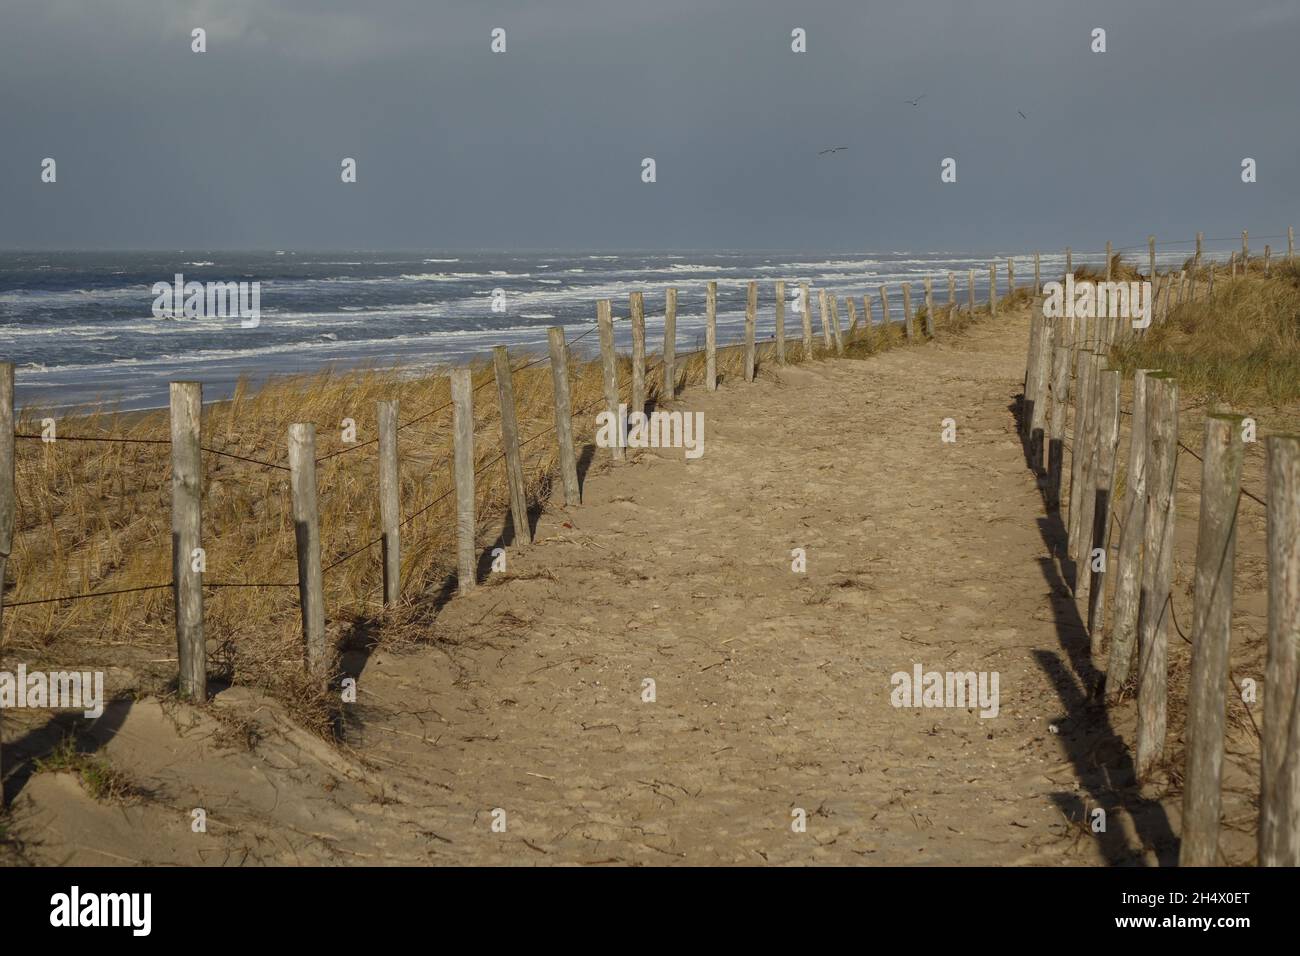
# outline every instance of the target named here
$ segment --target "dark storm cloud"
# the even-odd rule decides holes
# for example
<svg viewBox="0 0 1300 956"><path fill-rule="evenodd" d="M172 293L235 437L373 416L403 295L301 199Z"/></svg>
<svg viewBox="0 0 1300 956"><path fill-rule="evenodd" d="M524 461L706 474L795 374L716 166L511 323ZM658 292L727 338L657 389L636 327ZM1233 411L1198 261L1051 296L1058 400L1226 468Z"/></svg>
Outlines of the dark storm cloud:
<svg viewBox="0 0 1300 956"><path fill-rule="evenodd" d="M1280 232L1297 213L1300 144L1293 67L1300 42L1300 5L1291 0L1066 3L1047 0L910 0L892 3L663 0L636 2L322 2L318 0L116 0L6 0L0 11L0 242L8 248L698 248L1015 249L1141 243L1152 230L1163 237ZM938 164L949 155L958 161L958 184L941 185ZM190 53L190 29L207 28L209 53ZM338 181L343 157L358 159L358 184ZM40 161L58 160L58 184L39 183ZM1107 29L1109 52L1090 53L1090 30ZM1241 184L1240 161L1258 160L1259 183ZM491 28L507 30L508 53L489 52ZM807 30L808 53L790 52L790 30ZM656 159L658 183L640 182L641 159Z"/></svg>

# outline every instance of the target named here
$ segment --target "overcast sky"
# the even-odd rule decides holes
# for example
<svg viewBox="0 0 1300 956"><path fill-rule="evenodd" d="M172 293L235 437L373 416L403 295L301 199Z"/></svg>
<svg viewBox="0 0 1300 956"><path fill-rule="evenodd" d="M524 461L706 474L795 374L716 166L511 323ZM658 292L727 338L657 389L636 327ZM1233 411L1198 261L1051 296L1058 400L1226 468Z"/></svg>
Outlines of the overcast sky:
<svg viewBox="0 0 1300 956"><path fill-rule="evenodd" d="M0 247L141 249L565 249L1024 250L1142 243L1151 231L1163 238L1280 233L1300 216L1300 0L507 0L0 0ZM342 158L358 160L358 183L340 182ZM1241 183L1242 157L1258 161L1258 183ZM207 29L208 53L190 52L192 28ZM1090 52L1092 28L1106 28L1108 53ZM57 159L57 184L39 181L44 157ZM939 182L944 157L957 159L957 183ZM506 30L507 53L490 52L492 28ZM807 53L791 52L791 30L807 31ZM656 159L657 183L640 181L644 157Z"/></svg>

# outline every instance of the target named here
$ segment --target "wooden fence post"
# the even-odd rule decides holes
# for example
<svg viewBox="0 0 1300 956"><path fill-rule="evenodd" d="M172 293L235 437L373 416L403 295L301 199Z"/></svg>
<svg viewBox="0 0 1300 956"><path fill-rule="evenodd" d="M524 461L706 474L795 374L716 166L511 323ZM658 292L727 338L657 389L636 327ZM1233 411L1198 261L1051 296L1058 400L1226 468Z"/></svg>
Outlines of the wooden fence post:
<svg viewBox="0 0 1300 956"><path fill-rule="evenodd" d="M470 369L465 367L451 369L450 378L453 407L454 473L457 507L457 546L458 592L464 594L476 587L476 521L474 455L473 389Z"/></svg>
<svg viewBox="0 0 1300 956"><path fill-rule="evenodd" d="M1208 866L1216 864L1221 805L1222 771L1235 555L1236 523L1243 453L1240 415L1212 414L1206 416L1196 562L1191 668L1185 734L1186 762L1179 866Z"/></svg>
<svg viewBox="0 0 1300 956"><path fill-rule="evenodd" d="M1065 254L1065 275L1069 275L1073 273L1072 258L1072 252L1071 247L1066 247Z"/></svg>
<svg viewBox="0 0 1300 956"><path fill-rule="evenodd" d="M1145 525L1146 461L1146 410L1147 376L1155 369L1137 369L1134 376L1129 452L1121 538L1119 547L1113 618L1110 629L1110 649L1105 674L1106 698L1113 700L1117 698L1130 674L1137 630L1139 590L1142 574L1142 547Z"/></svg>
<svg viewBox="0 0 1300 956"><path fill-rule="evenodd" d="M206 649L204 629L202 572L194 569L201 554L201 495L202 491L201 432L202 387L200 382L170 382L170 415L172 478L173 583L179 670L178 689L181 697L199 703L206 702ZM311 457L311 467L314 473L314 453Z"/></svg>
<svg viewBox="0 0 1300 956"><path fill-rule="evenodd" d="M935 334L934 315L933 282L931 277L927 275L923 280L926 315L924 325L925 334L929 339L933 339Z"/></svg>
<svg viewBox="0 0 1300 956"><path fill-rule="evenodd" d="M853 297L851 295L845 298L848 311L849 326L845 334L846 341L851 341L858 324L859 318Z"/></svg>
<svg viewBox="0 0 1300 956"><path fill-rule="evenodd" d="M1199 269L1202 257L1203 232L1198 231L1196 235L1196 247L1194 256L1193 271Z"/></svg>
<svg viewBox="0 0 1300 956"><path fill-rule="evenodd" d="M1229 261L1230 278L1234 281L1237 277L1237 264L1236 251L1230 252Z"/></svg>
<svg viewBox="0 0 1300 956"><path fill-rule="evenodd" d="M813 333L809 287L806 282L800 282L800 287L802 330L803 336L803 354L800 361L806 361L812 357L813 351Z"/></svg>
<svg viewBox="0 0 1300 956"><path fill-rule="evenodd" d="M1090 367L1087 391L1081 394L1088 406L1084 418L1083 448L1075 448L1082 458L1081 479L1080 512L1078 530L1079 543L1076 571L1076 596L1080 601L1082 614L1086 617L1090 584L1091 544L1096 501L1095 490L1101 428L1101 377L1106 368L1105 357L1095 351L1087 354Z"/></svg>
<svg viewBox="0 0 1300 956"><path fill-rule="evenodd" d="M568 370L569 355L563 327L551 327L548 331L548 339L553 385L555 423L560 456L560 472L566 505L573 506L581 503L580 485L577 474L575 448L573 439L571 397ZM671 369L672 354L671 339L666 338L665 370L665 388L671 397L676 374ZM668 315L675 316L675 289L669 289Z"/></svg>
<svg viewBox="0 0 1300 956"><path fill-rule="evenodd" d="M833 342L837 355L843 355L843 348L842 333L838 308L838 298L833 294L828 294L828 303L829 313L832 323L832 327Z"/></svg>
<svg viewBox="0 0 1300 956"><path fill-rule="evenodd" d="M902 294L905 338L908 343L914 342L914 328L911 304L910 283L906 282L902 284Z"/></svg>
<svg viewBox="0 0 1300 956"><path fill-rule="evenodd" d="M1288 226L1288 249L1287 256L1288 262L1293 261L1294 255L1294 233L1293 226Z"/></svg>
<svg viewBox="0 0 1300 956"><path fill-rule="evenodd" d="M1156 239L1154 235L1148 235L1148 242L1149 268L1148 276L1148 280L1154 282L1156 275Z"/></svg>
<svg viewBox="0 0 1300 956"><path fill-rule="evenodd" d="M644 414L646 402L646 348L643 292L637 291L629 294L629 310L632 340L632 364L630 406L629 415L637 413Z"/></svg>
<svg viewBox="0 0 1300 956"><path fill-rule="evenodd" d="M1175 516L1174 498L1178 445L1178 387L1172 376L1162 371L1147 376L1147 470L1144 557L1139 615L1139 655L1136 766L1138 780L1145 781L1163 756L1167 722L1167 624L1171 594Z"/></svg>
<svg viewBox="0 0 1300 956"><path fill-rule="evenodd" d="M1300 435L1271 436L1265 440L1268 458L1267 525L1269 603L1268 608L1268 650L1264 681L1265 687L1258 844L1260 866L1300 866L1300 692L1297 656L1300 645Z"/></svg>
<svg viewBox="0 0 1300 956"><path fill-rule="evenodd" d="M1078 332L1075 339L1075 385L1072 396L1074 405L1073 434L1071 446L1071 472L1067 532L1067 557L1077 560L1079 552L1080 528L1079 523L1083 497L1083 475L1086 452L1085 432L1088 414L1092 365L1090 353L1081 347L1084 336Z"/></svg>
<svg viewBox="0 0 1300 956"><path fill-rule="evenodd" d="M947 303L948 315L950 319L956 305L956 282L955 273L949 271L948 276L948 288Z"/></svg>
<svg viewBox="0 0 1300 956"><path fill-rule="evenodd" d="M989 312L991 317L996 317L997 313L997 295L996 262L994 261L989 263Z"/></svg>
<svg viewBox="0 0 1300 956"><path fill-rule="evenodd" d="M775 284L775 360L778 365L786 364L785 345L784 311L785 307L785 280L778 280Z"/></svg>
<svg viewBox="0 0 1300 956"><path fill-rule="evenodd" d="M872 320L872 311L870 293L864 293L862 298L863 312L862 318L863 328L863 337L870 345L874 340L875 332Z"/></svg>
<svg viewBox="0 0 1300 956"><path fill-rule="evenodd" d="M882 313L881 331L888 335L891 322L890 308L886 285L880 285L878 289L881 303Z"/></svg>
<svg viewBox="0 0 1300 956"><path fill-rule="evenodd" d="M289 465L291 476L292 519L295 527L299 593L304 643L304 655L307 673L315 679L324 679L329 662L325 642L325 624L315 452L315 425L310 423L297 423L289 425L288 438Z"/></svg>
<svg viewBox="0 0 1300 956"><path fill-rule="evenodd" d="M1029 338L1022 396L1019 432L1022 440L1028 440L1030 433L1030 425L1035 397L1031 384L1035 377L1039 353L1039 341L1047 330L1038 320L1044 317L1039 312L1031 311L1030 319Z"/></svg>
<svg viewBox="0 0 1300 956"><path fill-rule="evenodd" d="M520 453L519 435L509 354L506 346L493 347L494 367L498 394L502 441L510 503L511 517L516 540L524 545L531 544L532 538L527 503L526 490Z"/></svg>
<svg viewBox="0 0 1300 956"><path fill-rule="evenodd" d="M399 405L398 400L379 400L377 406L378 442L378 482L381 534L381 554L384 606L396 604L400 596L400 486L397 432Z"/></svg>
<svg viewBox="0 0 1300 956"><path fill-rule="evenodd" d="M1100 395L1097 463L1094 471L1093 492L1095 499L1091 537L1091 551L1087 567L1090 579L1087 621L1093 655L1101 656L1101 633L1105 616L1105 584L1110 556L1111 511L1119 444L1121 383L1122 372L1108 369L1100 372L1099 389Z"/></svg>
<svg viewBox="0 0 1300 956"><path fill-rule="evenodd" d="M675 361L677 290L674 286L666 289L662 383L662 393L669 402L675 398L676 390L676 376ZM565 382L567 394L567 366L566 368ZM561 344L564 341L561 333Z"/></svg>
<svg viewBox="0 0 1300 956"><path fill-rule="evenodd" d="M1207 269L1207 292L1206 294L1207 300L1213 297L1214 286L1216 269L1212 257L1210 263Z"/></svg>
<svg viewBox="0 0 1300 956"><path fill-rule="evenodd" d="M1242 255L1241 259L1244 275L1248 272L1249 251L1248 236L1248 230L1242 229Z"/></svg>
<svg viewBox="0 0 1300 956"><path fill-rule="evenodd" d="M705 385L707 391L717 390L717 369L716 354L717 338L716 313L717 281L709 281L706 288L706 362Z"/></svg>
<svg viewBox="0 0 1300 956"><path fill-rule="evenodd" d="M1109 240L1106 242L1105 257L1105 268L1104 266L1105 282L1111 282L1113 271L1112 266L1112 244Z"/></svg>
<svg viewBox="0 0 1300 956"><path fill-rule="evenodd" d="M615 440L610 448L611 458L615 461L625 460L626 423L620 405L613 325L609 300L598 300L597 305L597 321L602 361L603 392L607 411L612 417L616 431ZM706 387L710 372L706 369Z"/></svg>
<svg viewBox="0 0 1300 956"><path fill-rule="evenodd" d="M973 319L976 308L975 273L975 269L968 269L968 312Z"/></svg>
<svg viewBox="0 0 1300 956"><path fill-rule="evenodd" d="M1035 295L1031 315L1039 327L1033 378L1027 383L1032 402L1029 429L1030 463L1035 475L1044 475L1045 469L1046 434L1049 404L1049 391L1053 353L1053 328L1057 323L1043 315L1043 298Z"/></svg>
<svg viewBox="0 0 1300 956"><path fill-rule="evenodd" d="M1264 254L1263 263L1264 273L1267 278L1271 273L1271 244L1266 244L1264 248Z"/></svg>
<svg viewBox="0 0 1300 956"><path fill-rule="evenodd" d="M1042 290L1041 275L1041 260L1040 254L1037 250L1034 254L1034 295L1041 294Z"/></svg>
<svg viewBox="0 0 1300 956"><path fill-rule="evenodd" d="M1016 290L1015 282L1014 261L1014 257L1007 257L1007 277L1008 297L1013 296ZM1037 291L1033 294L1037 295Z"/></svg>
<svg viewBox="0 0 1300 956"><path fill-rule="evenodd" d="M1063 478L1064 445L1071 379L1071 360L1073 353L1070 327L1062 317L1057 317L1052 323L1051 394L1051 411L1047 452L1048 483L1046 497L1048 510L1056 510L1059 516Z"/></svg>
<svg viewBox="0 0 1300 956"><path fill-rule="evenodd" d="M757 282L752 280L748 283L744 338L744 376L746 382L754 382L756 370L756 346L755 342L757 310Z"/></svg>
<svg viewBox="0 0 1300 956"><path fill-rule="evenodd" d="M12 552L13 537L16 515L15 470L14 368L11 362L0 362L0 637L3 636L4 582L8 560ZM0 783L0 810L6 805L2 783Z"/></svg>
<svg viewBox="0 0 1300 956"><path fill-rule="evenodd" d="M833 341L832 337L829 314L828 292L824 290L818 290L818 299L824 347L829 350L832 346Z"/></svg>

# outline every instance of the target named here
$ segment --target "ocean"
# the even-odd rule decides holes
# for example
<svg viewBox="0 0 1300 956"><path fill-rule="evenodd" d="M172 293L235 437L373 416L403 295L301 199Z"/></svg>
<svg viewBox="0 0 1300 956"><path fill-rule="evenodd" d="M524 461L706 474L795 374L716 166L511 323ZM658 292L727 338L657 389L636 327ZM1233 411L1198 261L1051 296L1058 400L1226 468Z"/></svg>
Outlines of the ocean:
<svg viewBox="0 0 1300 956"><path fill-rule="evenodd" d="M275 374L305 372L332 365L429 369L483 356L495 345L506 344L514 355L545 354L547 327L563 325L572 341L594 326L596 299L610 298L616 318L627 317L629 292L644 291L649 349L662 347L664 289L678 288L677 349L681 352L703 347L706 282L718 280L718 342L724 346L742 337L747 282L760 281L758 339L773 337L774 281L787 280L787 300L799 280L842 297L871 292L879 322L878 285L887 284L894 320L901 318L901 283L913 282L913 306L920 305L922 276L934 275L936 302L947 301L946 272L958 273L958 302L966 302L966 271L976 269L977 298L986 299L990 255L896 252L816 254L748 253L319 253L277 251L230 253L62 252L0 253L0 357L16 365L16 401L21 406L54 411L103 403L128 411L167 405L169 380L200 380L207 400L226 398L242 376L256 384ZM173 282L178 273L188 282L259 282L261 321L245 328L238 318L154 317L154 283ZM1015 256L1018 285L1033 282L1033 254ZM1064 255L1042 255L1043 281L1060 276ZM573 346L579 356L597 352L597 335L587 335ZM800 318L786 305L787 337L799 337ZM627 322L616 325L619 348L630 347ZM997 258L1000 291L1005 293L1005 254ZM1073 257L1076 264L1104 261L1099 254Z"/></svg>

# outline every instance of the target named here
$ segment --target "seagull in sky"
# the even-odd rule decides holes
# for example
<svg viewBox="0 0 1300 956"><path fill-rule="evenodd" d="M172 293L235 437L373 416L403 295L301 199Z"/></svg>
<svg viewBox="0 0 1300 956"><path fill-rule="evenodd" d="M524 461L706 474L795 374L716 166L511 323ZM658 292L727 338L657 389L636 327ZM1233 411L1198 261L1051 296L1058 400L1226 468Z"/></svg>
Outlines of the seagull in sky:
<svg viewBox="0 0 1300 956"><path fill-rule="evenodd" d="M824 149L819 151L818 155L822 155L848 149L848 147L844 146L833 147Z"/></svg>
<svg viewBox="0 0 1300 956"><path fill-rule="evenodd" d="M924 98L928 94L923 94L915 99L906 101L914 107L918 106L920 100Z"/></svg>

